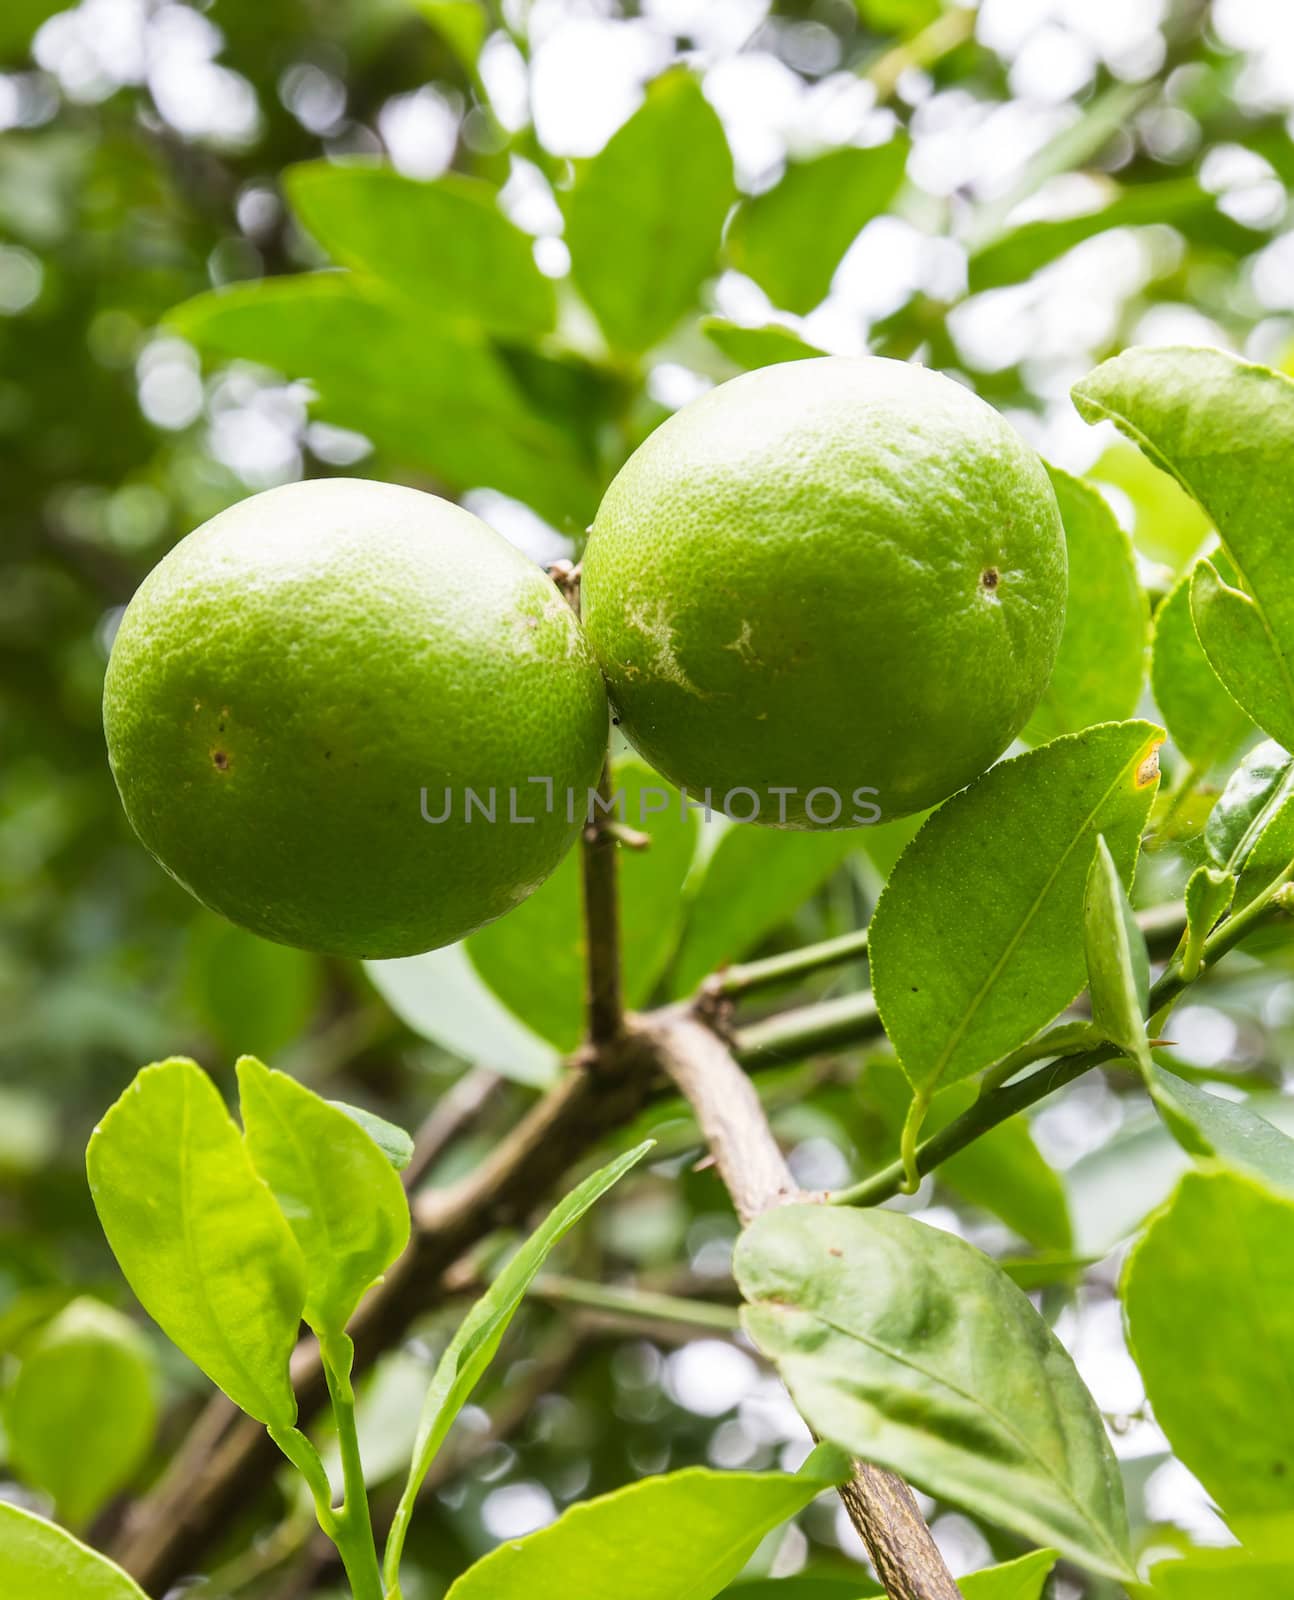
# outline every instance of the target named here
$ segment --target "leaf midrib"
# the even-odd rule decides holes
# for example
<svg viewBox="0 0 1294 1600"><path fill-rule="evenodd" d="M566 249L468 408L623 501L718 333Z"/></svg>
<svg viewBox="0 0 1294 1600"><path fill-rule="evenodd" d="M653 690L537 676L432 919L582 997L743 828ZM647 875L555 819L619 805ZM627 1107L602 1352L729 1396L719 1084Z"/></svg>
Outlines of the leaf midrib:
<svg viewBox="0 0 1294 1600"><path fill-rule="evenodd" d="M1050 1482L1058 1483L1062 1494L1078 1515L1080 1521L1094 1531L1101 1546L1113 1553L1120 1568L1126 1568L1126 1559L1116 1545L1111 1542L1099 1522L1094 1521L1067 1483L1057 1477L1027 1438L1023 1437L1012 1422L980 1397L926 1368L910 1356L894 1349L864 1332L844 1327L818 1309L799 1308L844 1339L856 1341L977 1407L1001 1426L1003 1432L1016 1441L1026 1455L1034 1461Z"/></svg>
<svg viewBox="0 0 1294 1600"><path fill-rule="evenodd" d="M1077 832L1057 861L1054 868L1012 935L994 966L969 1003L960 1022L936 1060L934 1071L929 1080L933 1085L940 1082L948 1063L1046 899L1071 855L1089 831L1096 817L1119 787L1130 765L1131 761L1125 763L1113 781L1090 811Z"/></svg>
<svg viewBox="0 0 1294 1600"><path fill-rule="evenodd" d="M207 1288L205 1276L201 1268L194 1234L191 1207L191 1153L189 1135L191 1124L191 1087L187 1074L183 1083L178 1169L181 1234L186 1265L202 1308L206 1325L211 1328L231 1365L247 1382L250 1390L260 1398L267 1413L274 1414L278 1407L264 1403L269 1397L247 1365L237 1347L230 1341L224 1321L217 1315Z"/></svg>

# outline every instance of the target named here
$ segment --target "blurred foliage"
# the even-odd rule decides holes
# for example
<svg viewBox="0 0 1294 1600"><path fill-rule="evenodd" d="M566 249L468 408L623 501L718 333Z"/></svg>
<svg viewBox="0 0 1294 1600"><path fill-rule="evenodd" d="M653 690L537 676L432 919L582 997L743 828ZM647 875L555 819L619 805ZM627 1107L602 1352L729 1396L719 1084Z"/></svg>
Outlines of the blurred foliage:
<svg viewBox="0 0 1294 1600"><path fill-rule="evenodd" d="M451 1176L485 1151L576 1037L575 863L522 911L457 951L373 974L265 945L200 912L129 836L103 758L98 694L114 621L144 572L188 529L243 494L301 475L359 471L462 496L540 559L573 555L609 476L668 410L739 369L836 350L914 357L960 376L1007 413L1052 461L1106 493L1181 669L1159 708L1178 742L1139 891L1146 904L1181 895L1220 769L1248 737L1183 630L1179 577L1210 535L1198 511L1130 446L1077 426L1067 387L1103 356L1135 341L1216 343L1280 365L1294 329L1293 147L1285 7L1176 0L1118 8L987 0L980 13L927 0L579 4L574 0L171 0L9 0L0 13L0 1063L0 1360L17 1376L75 1297L123 1302L90 1208L80 1156L92 1125L142 1061L189 1051L229 1089L234 1054L250 1050L336 1096L414 1127L473 1056L515 1078L430 1180ZM669 1465L775 1466L801 1435L743 1350L669 1330L572 1327L559 1307L524 1307L452 1479L420 1521L410 1553L433 1597L474 1553L567 1502ZM1114 1081L1093 1081L958 1160L918 1199L1018 1269L1072 1339L1118 1353L1108 1263L1082 1275L1164 1196L1181 1155ZM670 848L626 863L633 1001L689 992L718 963L858 927L910 829L813 838L670 822ZM733 1222L712 1173L691 1172L692 1138L673 1107L651 1117L679 1178L636 1177L569 1257L571 1270L681 1292L724 1294ZM894 1068L857 1050L762 1080L803 1182L830 1185L890 1159L904 1107ZM1274 1120L1294 1032L1289 949L1275 943L1215 981L1174 1022L1183 1067L1260 1091ZM1093 1385L1122 1432L1137 1538L1181 1543L1210 1524L1199 1496L1172 1495L1161 1441L1124 1384ZM390 1420L448 1326L441 1316L373 1375L365 1404ZM273 1496L219 1552L232 1578L265 1594ZM1017 1553L999 1533L935 1508L940 1537L965 1566ZM144 1329L165 1397L183 1419L202 1395L197 1378ZM840 1560L831 1510L810 1506L799 1526L815 1563ZM6 1469L31 1493L72 1494L29 1470L16 1440ZM849 990L849 970L803 983L798 999ZM1090 538L1117 542L1098 511Z"/></svg>

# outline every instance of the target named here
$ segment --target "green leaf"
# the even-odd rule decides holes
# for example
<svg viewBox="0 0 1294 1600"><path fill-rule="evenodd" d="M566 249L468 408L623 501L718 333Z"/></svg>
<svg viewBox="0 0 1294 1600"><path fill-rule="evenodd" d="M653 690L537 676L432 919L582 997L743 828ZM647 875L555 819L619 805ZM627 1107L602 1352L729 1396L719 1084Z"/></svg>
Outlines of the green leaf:
<svg viewBox="0 0 1294 1600"><path fill-rule="evenodd" d="M826 297L839 262L867 222L887 209L902 182L910 143L903 135L884 145L867 148L843 147L806 161L790 161L779 183L739 205L727 230L727 252L732 265L758 283L776 306L801 315L809 312Z"/></svg>
<svg viewBox="0 0 1294 1600"><path fill-rule="evenodd" d="M1022 1292L983 1254L960 1239L899 1213L792 1204L759 1217L738 1240L733 1270L748 1304L742 1316L758 1347L775 1363L803 1416L819 1435L863 1458L899 1472L928 1492L1116 1578L1130 1576L1121 1480L1099 1413L1067 1354Z"/></svg>
<svg viewBox="0 0 1294 1600"><path fill-rule="evenodd" d="M204 911L195 921L185 948L185 991L201 1022L224 1053L275 1055L298 1039L310 1022L322 991L320 960L312 953L269 942Z"/></svg>
<svg viewBox="0 0 1294 1600"><path fill-rule="evenodd" d="M572 850L545 883L510 914L486 926L466 941L467 952L478 973L503 1004L564 1053L579 1045L585 1030L584 985L586 954L580 853ZM637 758L625 758L615 763L612 787L620 805L614 814L629 827L650 836L650 846L642 851L618 847L621 912L622 985L626 1003L635 1009L648 1003L676 945L684 914L682 888L692 863L700 827L698 812L684 808L679 792Z"/></svg>
<svg viewBox="0 0 1294 1600"><path fill-rule="evenodd" d="M702 317L699 326L701 331L734 364L748 371L782 362L818 357L828 353L809 343L794 331L778 324L768 324L761 326L743 326L719 317Z"/></svg>
<svg viewBox="0 0 1294 1600"><path fill-rule="evenodd" d="M284 176L286 194L297 218L337 263L375 277L424 308L436 321L461 322L504 336L533 337L551 331L557 318L554 285L536 267L531 239L501 211L496 190L486 182L454 173L427 183L369 163L319 161L290 168Z"/></svg>
<svg viewBox="0 0 1294 1600"><path fill-rule="evenodd" d="M1146 667L1147 607L1138 579L1131 543L1100 493L1086 483L1050 466L1048 470L1064 524L1068 556L1068 593L1064 631L1049 684L1022 736L1029 743L1040 743L1062 734L1078 732L1095 723L1131 717L1138 705Z"/></svg>
<svg viewBox="0 0 1294 1600"><path fill-rule="evenodd" d="M64 1530L12 1504L0 1501L0 1591L7 1600L148 1600L133 1580L105 1557L81 1543Z"/></svg>
<svg viewBox="0 0 1294 1600"><path fill-rule="evenodd" d="M414 957L364 963L369 977L391 1010L413 1031L469 1063L480 1064L518 1082L541 1088L555 1081L561 1069L561 1054L503 1005L479 976L462 943Z"/></svg>
<svg viewBox="0 0 1294 1600"><path fill-rule="evenodd" d="M320 1335L341 1335L364 1294L404 1250L410 1234L410 1213L403 1187L387 1156L354 1118L287 1076L246 1055L238 1061L237 1071L246 1144L256 1170L272 1191L300 1246L308 1270L304 1320Z"/></svg>
<svg viewBox="0 0 1294 1600"><path fill-rule="evenodd" d="M488 26L488 18L482 0L414 0L415 7L451 47L463 66L470 71L475 67Z"/></svg>
<svg viewBox="0 0 1294 1600"><path fill-rule="evenodd" d="M1294 593L1285 533L1292 507L1287 463L1294 448L1294 382L1267 368L1246 364L1219 350L1135 348L1103 364L1073 389L1075 403L1086 421L1111 420L1158 465L1171 472L1214 522L1242 589L1231 589L1208 564L1197 566L1192 585L1192 614L1204 652L1230 694L1263 730L1289 747L1294 746Z"/></svg>
<svg viewBox="0 0 1294 1600"><path fill-rule="evenodd" d="M411 1162L415 1147L413 1138L406 1130L367 1110L341 1101L333 1100L327 1103L353 1120L364 1130L396 1172L403 1172Z"/></svg>
<svg viewBox="0 0 1294 1600"><path fill-rule="evenodd" d="M1194 1549L1184 1559L1158 1562L1151 1570L1152 1588L1144 1592L1155 1600L1294 1600L1294 1564L1287 1555L1255 1556L1244 1548Z"/></svg>
<svg viewBox="0 0 1294 1600"><path fill-rule="evenodd" d="M673 69L648 86L645 102L597 155L577 169L574 185L566 201L566 241L571 253L571 276L614 348L633 353L644 351L665 336L693 304L700 285L714 271L724 218L735 194L731 155L720 120L706 100L696 79L684 69Z"/></svg>
<svg viewBox="0 0 1294 1600"><path fill-rule="evenodd" d="M452 490L487 485L524 501L560 526L586 526L597 506L597 483L581 444L532 408L485 335L462 326L449 327L425 311L346 272L324 272L239 285L192 299L169 314L175 330L211 356L257 362L294 379L308 379L319 395L314 414L360 432L400 463L429 473Z"/></svg>
<svg viewBox="0 0 1294 1600"><path fill-rule="evenodd" d="M818 1576L812 1570L789 1578L748 1580L724 1590L724 1600L868 1600L874 1596L884 1597L884 1590L866 1578L840 1575ZM958 1586L965 1600L1040 1600L1044 1584L1057 1559L1053 1551L1034 1551L1016 1560L960 1577Z"/></svg>
<svg viewBox="0 0 1294 1600"><path fill-rule="evenodd" d="M553 1209L540 1227L523 1243L485 1293L470 1310L438 1364L426 1396L407 1484L394 1519L384 1565L387 1588L398 1589L399 1567L404 1542L418 1492L452 1424L486 1370L526 1292L551 1252L592 1206L652 1149L653 1141L646 1141L607 1164L582 1182Z"/></svg>
<svg viewBox="0 0 1294 1600"><path fill-rule="evenodd" d="M1015 1116L997 1126L939 1165L938 1180L954 1193L998 1217L1022 1239L1042 1250L1069 1252L1074 1244L1064 1181L1036 1147L1026 1117ZM880 1119L883 1137L867 1141L876 1167L898 1156L901 1130L911 1101L911 1090L900 1068L883 1059L869 1060L859 1089L868 1118ZM964 1080L939 1091L933 1098L922 1126L925 1135L933 1135L971 1107L976 1097L975 1087Z"/></svg>
<svg viewBox="0 0 1294 1600"><path fill-rule="evenodd" d="M6 1398L4 1420L12 1466L25 1481L52 1497L61 1520L82 1528L133 1479L146 1460L156 1432L158 1413L153 1363L146 1343L129 1319L94 1299L81 1298L68 1305L47 1327L26 1355Z"/></svg>
<svg viewBox="0 0 1294 1600"><path fill-rule="evenodd" d="M1233 758L1254 730L1252 722L1226 691L1200 645L1191 613L1191 577L1189 573L1178 582L1155 612L1151 664L1151 683L1155 702L1178 749L1200 773Z"/></svg>
<svg viewBox="0 0 1294 1600"><path fill-rule="evenodd" d="M1044 1549L1034 1551L1011 1562L962 1577L959 1582L965 1600L1040 1600L1048 1577L1056 1562L1056 1552Z"/></svg>
<svg viewBox="0 0 1294 1600"><path fill-rule="evenodd" d="M810 898L858 845L858 835L846 830L830 833L796 833L739 824L725 825L688 902L686 926L672 972L671 987L676 996L690 994L706 975L754 950Z"/></svg>
<svg viewBox="0 0 1294 1600"><path fill-rule="evenodd" d="M209 1077L192 1060L174 1058L143 1069L95 1130L86 1155L91 1192L107 1239L137 1299L172 1341L245 1412L269 1426L289 1428L298 1412L288 1370L305 1300L306 1266L294 1237L267 1186L255 1172L241 1136Z"/></svg>
<svg viewBox="0 0 1294 1600"><path fill-rule="evenodd" d="M1265 741L1247 753L1214 806L1205 829L1205 845L1211 859L1227 873L1238 875L1234 909L1243 908L1294 860L1294 758L1276 741Z"/></svg>
<svg viewBox="0 0 1294 1600"><path fill-rule="evenodd" d="M1156 1417L1176 1453L1225 1512L1275 1512L1288 1509L1294 1462L1294 1391L1289 1376L1294 1360L1294 1305L1288 1291L1294 1268L1294 1201L1277 1196L1248 1176L1226 1172L1189 1172L1131 1252L1121 1287L1131 1345ZM1206 1317L1207 1337L1189 1337L1192 1318Z"/></svg>
<svg viewBox="0 0 1294 1600"><path fill-rule="evenodd" d="M1146 1032L1146 1018L1149 1008L1149 959L1145 941L1130 905L1121 874L1103 837L1098 836L1087 879L1084 901L1084 939L1093 1023L1103 1037L1127 1053L1145 1073L1152 1066Z"/></svg>
<svg viewBox="0 0 1294 1600"><path fill-rule="evenodd" d="M1190 177L1137 185L1116 191L1110 201L1100 209L1072 217L1033 221L1019 226L971 257L968 274L970 293L1021 282L1086 240L1114 228L1173 223L1216 212L1216 198ZM1225 224L1229 236L1245 241L1242 247L1250 248L1259 235L1228 220Z"/></svg>
<svg viewBox="0 0 1294 1600"><path fill-rule="evenodd" d="M873 989L888 1033L915 1088L927 1090L974 1073L1029 1039L1072 1001L1084 985L1083 898L1096 835L1103 834L1125 882L1133 876L1140 837L1156 789L1159 730L1144 721L1102 725L999 764L936 811L901 856L877 905L870 942Z"/></svg>
<svg viewBox="0 0 1294 1600"><path fill-rule="evenodd" d="M762 1539L833 1484L817 1476L720 1472L691 1467L671 1474L646 1478L610 1494L572 1506L553 1524L521 1539L506 1541L470 1568L451 1587L445 1600L565 1600L576 1594L583 1600L711 1600L743 1567Z"/></svg>
<svg viewBox="0 0 1294 1600"><path fill-rule="evenodd" d="M739 1582L723 1590L723 1600L872 1600L875 1596L884 1599L884 1590L864 1576L846 1576L834 1568L824 1575L811 1568L793 1576L779 1579L763 1578Z"/></svg>
<svg viewBox="0 0 1294 1600"><path fill-rule="evenodd" d="M1190 1154L1200 1160L1215 1159L1228 1167L1265 1181L1269 1186L1294 1198L1294 1141L1245 1103L1224 1099L1154 1065L1148 1080L1153 1101L1174 1139Z"/></svg>
<svg viewBox="0 0 1294 1600"><path fill-rule="evenodd" d="M1201 865L1190 877L1185 890L1186 938L1181 959L1183 977L1190 981L1198 975L1204 944L1210 932L1231 906L1236 891L1236 878L1232 873Z"/></svg>
<svg viewBox="0 0 1294 1600"><path fill-rule="evenodd" d="M1287 680L1287 643L1278 641L1271 616L1246 592L1227 583L1212 562L1200 560L1193 571L1190 589L1192 616L1202 648L1232 699L1265 731L1276 735L1288 744L1294 743L1294 678Z"/></svg>

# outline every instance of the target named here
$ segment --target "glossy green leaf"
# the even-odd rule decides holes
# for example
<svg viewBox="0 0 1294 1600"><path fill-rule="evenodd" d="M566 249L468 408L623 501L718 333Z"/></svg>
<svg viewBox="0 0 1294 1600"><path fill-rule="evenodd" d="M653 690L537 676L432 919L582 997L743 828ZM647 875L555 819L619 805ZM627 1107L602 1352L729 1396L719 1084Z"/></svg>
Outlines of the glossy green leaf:
<svg viewBox="0 0 1294 1600"><path fill-rule="evenodd" d="M1098 836L1087 879L1084 901L1084 940L1093 1024L1103 1037L1128 1053L1144 1073L1150 1069L1151 1061L1145 1023L1149 1007L1149 960L1145 941L1129 902L1121 874L1103 837Z"/></svg>
<svg viewBox="0 0 1294 1600"><path fill-rule="evenodd" d="M809 160L790 161L781 180L771 188L740 203L729 226L726 247L731 264L759 284L777 307L804 315L825 299L841 259L866 223L887 209L903 179L909 146L905 135L877 147L842 147Z"/></svg>
<svg viewBox="0 0 1294 1600"><path fill-rule="evenodd" d="M1111 420L1158 465L1173 473L1213 521L1242 589L1233 589L1206 565L1197 566L1192 584L1192 613L1200 641L1215 671L1235 700L1271 736L1294 747L1294 593L1285 533L1292 507L1288 462L1294 443L1294 381L1267 368L1246 364L1217 349L1135 348L1102 365L1073 389L1075 403L1086 421Z"/></svg>
<svg viewBox="0 0 1294 1600"><path fill-rule="evenodd" d="M185 949L185 990L198 1018L224 1053L275 1055L296 1041L311 1022L323 988L320 959L310 952L272 943L204 911L195 921Z"/></svg>
<svg viewBox="0 0 1294 1600"><path fill-rule="evenodd" d="M1034 1551L1015 1560L962 1577L959 1582L965 1600L1040 1600L1048 1577L1056 1562L1056 1553L1048 1549Z"/></svg>
<svg viewBox="0 0 1294 1600"><path fill-rule="evenodd" d="M1294 1307L1288 1291L1294 1268L1294 1200L1282 1198L1248 1176L1220 1171L1187 1173L1167 1207L1154 1218L1129 1258L1121 1286L1131 1345L1157 1420L1178 1456L1225 1512L1277 1512L1288 1508L1294 1464L1294 1390L1288 1378L1294 1359ZM1184 1337L1184 1321L1194 1314L1206 1317L1207 1337Z"/></svg>
<svg viewBox="0 0 1294 1600"><path fill-rule="evenodd" d="M356 1122L374 1142L395 1171L402 1172L407 1168L414 1154L414 1140L406 1130L367 1110L341 1101L332 1100L327 1103Z"/></svg>
<svg viewBox="0 0 1294 1600"><path fill-rule="evenodd" d="M1130 717L1137 709L1146 667L1147 611L1129 539L1098 490L1058 469L1047 468L1062 516L1068 555L1068 590L1064 631L1050 682L1023 734L1024 741L1038 744L1061 734L1077 732L1095 723Z"/></svg>
<svg viewBox="0 0 1294 1600"><path fill-rule="evenodd" d="M597 317L611 346L629 352L644 351L664 336L691 307L702 282L714 271L724 219L735 194L731 154L720 120L706 100L695 77L683 69L673 69L649 85L645 102L597 155L577 169L574 186L566 200L566 234L574 283Z"/></svg>
<svg viewBox="0 0 1294 1600"><path fill-rule="evenodd" d="M862 1577L853 1578L841 1575L818 1576L811 1572L782 1579L756 1579L738 1583L724 1591L724 1600L868 1600L874 1596L884 1596L884 1591L876 1584ZM957 1580L964 1600L1041 1600L1044 1585L1056 1559L1054 1552L1042 1549L1004 1564L965 1575Z"/></svg>
<svg viewBox="0 0 1294 1600"><path fill-rule="evenodd" d="M1275 734L1287 744L1294 744L1294 678L1286 682L1286 644L1278 643L1271 616L1248 594L1227 582L1212 562L1202 559L1191 574L1191 613L1200 642L1215 671L1234 700L1264 731Z"/></svg>
<svg viewBox="0 0 1294 1600"><path fill-rule="evenodd" d="M1178 582L1155 612L1151 662L1151 682L1154 699L1170 735L1186 759L1201 773L1234 757L1254 730L1252 721L1224 688L1205 655L1196 632L1190 604L1191 577L1189 573Z"/></svg>
<svg viewBox="0 0 1294 1600"><path fill-rule="evenodd" d="M1225 871L1238 876L1234 906L1239 910L1261 892L1294 858L1294 759L1276 741L1265 741L1251 750L1233 773L1211 813L1205 829L1205 845L1211 859Z"/></svg>
<svg viewBox="0 0 1294 1600"><path fill-rule="evenodd" d="M68 1305L46 1328L25 1356L4 1403L4 1423L11 1464L24 1481L50 1495L63 1522L83 1528L115 1495L129 1484L146 1460L156 1432L158 1413L155 1376L150 1352L138 1329L124 1316L96 1300L82 1297Z"/></svg>
<svg viewBox="0 0 1294 1600"><path fill-rule="evenodd" d="M914 1086L926 1089L970 1075L1026 1041L1069 1004L1084 985L1083 898L1096 837L1103 834L1124 881L1133 878L1140 837L1156 789L1159 730L1144 721L1102 725L1055 741L997 766L934 812L899 860L876 908L870 942L873 988L887 1031Z"/></svg>
<svg viewBox="0 0 1294 1600"><path fill-rule="evenodd" d="M174 328L210 356L258 362L293 379L307 379L319 394L315 415L363 433L397 462L428 472L453 490L486 485L523 500L560 526L586 525L597 506L597 482L578 442L531 406L486 335L438 321L430 313L344 272L325 272L239 285L192 299L170 315Z"/></svg>
<svg viewBox="0 0 1294 1600"><path fill-rule="evenodd" d="M1235 896L1236 878L1231 872L1202 865L1188 879L1184 899L1187 925L1186 938L1181 959L1183 976L1190 981L1197 975L1205 941L1212 930L1229 909Z"/></svg>
<svg viewBox="0 0 1294 1600"><path fill-rule="evenodd" d="M503 1004L564 1053L573 1050L583 1038L585 1027L584 976L587 958L582 899L582 867L579 851L572 851L543 885L509 915L486 926L466 941L466 950L477 972ZM613 814L629 828L649 835L651 845L642 851L618 846L621 917L622 986L626 1004L636 1009L648 1003L677 942L684 915L682 888L692 863L700 827L699 813L683 806L680 793L637 758L626 758L615 763L613 785L618 807Z"/></svg>
<svg viewBox="0 0 1294 1600"><path fill-rule="evenodd" d="M1148 1077L1152 1098L1169 1131L1188 1153L1200 1160L1214 1159L1233 1169L1265 1181L1270 1187L1294 1198L1294 1141L1246 1103L1225 1098L1155 1066Z"/></svg>
<svg viewBox="0 0 1294 1600"><path fill-rule="evenodd" d="M733 824L725 826L693 889L687 907L687 921L672 973L672 987L676 995L690 994L708 973L749 953L793 915L857 847L858 836L847 831L800 833Z"/></svg>
<svg viewBox="0 0 1294 1600"><path fill-rule="evenodd" d="M397 1588L403 1545L419 1490L451 1426L490 1363L522 1299L552 1250L609 1189L643 1158L654 1142L648 1140L602 1167L570 1192L521 1246L465 1318L437 1366L424 1402L408 1480L395 1516L385 1558L385 1577L388 1588Z"/></svg>
<svg viewBox="0 0 1294 1600"><path fill-rule="evenodd" d="M297 166L285 173L286 194L298 219L338 264L363 272L406 295L438 321L467 323L503 336L528 337L551 331L557 317L554 285L536 267L531 240L501 211L496 190L486 183L454 173L427 183L369 163L320 161Z"/></svg>
<svg viewBox="0 0 1294 1600"><path fill-rule="evenodd" d="M392 1011L411 1029L469 1063L479 1064L517 1081L538 1087L553 1083L561 1069L561 1053L504 1005L481 979L464 946L460 944L412 957L364 963L369 977Z"/></svg>
<svg viewBox="0 0 1294 1600"><path fill-rule="evenodd" d="M474 68L488 28L488 18L483 0L414 0L417 9L453 49L462 64L470 70Z"/></svg>
<svg viewBox="0 0 1294 1600"><path fill-rule="evenodd" d="M404 1250L410 1233L410 1209L400 1179L386 1155L358 1121L285 1074L270 1070L252 1056L237 1062L240 1103L247 1147L256 1170L272 1191L299 1244L307 1267L307 1293L303 1318L321 1336L342 1333L362 1297Z"/></svg>
<svg viewBox="0 0 1294 1600"><path fill-rule="evenodd" d="M8 1600L148 1600L132 1579L102 1555L79 1542L63 1529L16 1506L0 1500L0 1593Z"/></svg>
<svg viewBox="0 0 1294 1600"><path fill-rule="evenodd" d="M733 1473L691 1468L670 1474L645 1478L613 1493L571 1506L555 1523L521 1539L506 1541L470 1568L451 1586L446 1600L565 1600L576 1594L583 1600L712 1600L741 1569L764 1537L833 1485L831 1480L809 1475Z"/></svg>
<svg viewBox="0 0 1294 1600"><path fill-rule="evenodd" d="M253 1167L242 1138L213 1083L193 1061L175 1058L143 1069L95 1130L86 1153L90 1188L107 1240L139 1302L167 1335L238 1407L265 1424L285 1429L295 1423L297 1407L287 1368L305 1304L306 1274L302 1253L272 1194Z"/></svg>
<svg viewBox="0 0 1294 1600"><path fill-rule="evenodd" d="M955 1194L998 1217L1021 1238L1041 1250L1068 1252L1074 1244L1064 1181L1036 1147L1026 1118L1018 1115L998 1125L940 1164L937 1179ZM900 1132L911 1101L911 1089L899 1067L876 1057L868 1062L859 1088L864 1110L861 1138L872 1166L883 1165L898 1156ZM970 1108L976 1097L975 1086L965 1081L947 1086L934 1096L923 1123L923 1134L931 1136Z"/></svg>
<svg viewBox="0 0 1294 1600"><path fill-rule="evenodd" d="M1130 1576L1121 1478L1098 1411L1064 1349L1021 1291L982 1253L957 1237L895 1212L794 1204L759 1217L738 1240L733 1272L748 1303L743 1318L757 1345L776 1365L803 1416L819 1435L858 1455L903 1474L919 1487L1113 1577Z"/></svg>
<svg viewBox="0 0 1294 1600"><path fill-rule="evenodd" d="M1115 227L1153 226L1177 222L1215 211L1217 198L1202 188L1195 179L1185 178L1130 186L1114 192L1108 204L1099 209L1071 217L1033 221L1021 225L972 256L969 266L969 286L972 293L1005 285L1019 283L1086 240ZM1257 235L1231 222L1229 228L1251 245Z"/></svg>
<svg viewBox="0 0 1294 1600"><path fill-rule="evenodd" d="M879 1596L884 1600L884 1592L876 1583L861 1575L847 1576L834 1567L829 1572L823 1573L810 1569L782 1579L763 1578L740 1581L723 1590L723 1600L870 1600Z"/></svg>
<svg viewBox="0 0 1294 1600"><path fill-rule="evenodd" d="M782 362L818 357L828 353L805 340L794 331L778 324L744 326L719 317L704 317L699 324L701 331L734 364L748 371Z"/></svg>

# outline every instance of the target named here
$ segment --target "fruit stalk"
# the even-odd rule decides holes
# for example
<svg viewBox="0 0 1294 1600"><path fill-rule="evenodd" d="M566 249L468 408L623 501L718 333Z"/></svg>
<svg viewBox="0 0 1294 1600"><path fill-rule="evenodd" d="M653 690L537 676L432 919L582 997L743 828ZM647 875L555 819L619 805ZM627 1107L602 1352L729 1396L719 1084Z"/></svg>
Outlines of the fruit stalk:
<svg viewBox="0 0 1294 1600"><path fill-rule="evenodd" d="M597 787L599 803L597 816L589 822L582 837L582 866L585 932L587 943L586 978L586 1011L589 1043L596 1052L618 1039L624 1022L621 977L618 881L616 854L618 840L608 825L607 812L613 795L609 758L603 767Z"/></svg>

